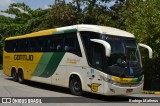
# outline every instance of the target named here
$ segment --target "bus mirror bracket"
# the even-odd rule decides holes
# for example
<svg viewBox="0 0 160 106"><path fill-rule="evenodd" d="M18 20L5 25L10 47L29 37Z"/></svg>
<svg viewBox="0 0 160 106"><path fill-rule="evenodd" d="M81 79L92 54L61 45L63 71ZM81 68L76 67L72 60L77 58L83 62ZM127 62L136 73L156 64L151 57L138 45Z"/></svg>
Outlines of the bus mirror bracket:
<svg viewBox="0 0 160 106"><path fill-rule="evenodd" d="M147 45L140 43L138 43L139 46L144 48L148 49L149 55L150 60L153 56L153 52L151 48L152 47L150 47Z"/></svg>
<svg viewBox="0 0 160 106"><path fill-rule="evenodd" d="M109 43L105 41L97 39L92 39L89 41L95 42L101 44L105 47L105 55L108 57L110 57L111 51L111 47Z"/></svg>

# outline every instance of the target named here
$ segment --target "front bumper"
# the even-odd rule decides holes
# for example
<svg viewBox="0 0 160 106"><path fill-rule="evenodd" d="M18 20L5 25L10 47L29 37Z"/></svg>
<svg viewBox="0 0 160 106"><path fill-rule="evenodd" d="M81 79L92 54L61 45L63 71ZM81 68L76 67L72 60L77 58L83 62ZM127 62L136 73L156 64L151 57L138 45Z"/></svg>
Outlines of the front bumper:
<svg viewBox="0 0 160 106"><path fill-rule="evenodd" d="M128 95L132 94L141 93L141 92L143 89L143 83L140 83L132 85L132 84L123 85L119 86L121 85L117 85L109 83L107 84L105 84L104 87L104 95Z"/></svg>

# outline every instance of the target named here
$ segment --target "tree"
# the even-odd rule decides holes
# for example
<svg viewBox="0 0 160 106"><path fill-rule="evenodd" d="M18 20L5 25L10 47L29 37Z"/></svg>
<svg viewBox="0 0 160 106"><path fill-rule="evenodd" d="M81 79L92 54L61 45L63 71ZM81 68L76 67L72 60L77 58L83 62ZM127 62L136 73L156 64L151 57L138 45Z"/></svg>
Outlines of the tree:
<svg viewBox="0 0 160 106"><path fill-rule="evenodd" d="M32 18L32 14L33 10L31 10L31 8L24 3L14 3L10 4L9 8L7 10L3 11L0 12L2 12L14 15L15 17L15 21L21 24L22 24L27 21L27 20Z"/></svg>
<svg viewBox="0 0 160 106"><path fill-rule="evenodd" d="M11 23L7 24L7 22L2 22L0 20L1 25L0 28L4 30L5 31L4 36L12 36L24 34L43 29L46 29L42 27L44 26L41 26L41 24L43 21L45 17L46 11L49 11L47 10L43 10L39 8L40 9L33 10L28 6L24 3L12 3L14 4L10 4L9 8L7 10L3 11L0 12L2 12L10 14L12 14L13 18L5 17L4 16L4 20L7 20ZM1 27L3 26L3 28ZM2 24L3 23L3 25Z"/></svg>
<svg viewBox="0 0 160 106"><path fill-rule="evenodd" d="M130 32L134 34L137 38L138 41L146 44L152 47L153 51L153 59L151 60L148 59L148 54L145 52L147 51L142 50L142 59L144 64L145 76L145 80L152 80L154 75L158 74L160 75L160 53L160 38L159 36L160 32L159 28L160 30L160 6L159 8L160 1L158 0L126 0L125 4L123 8L121 8L121 14L129 16L124 20L125 29Z"/></svg>
<svg viewBox="0 0 160 106"><path fill-rule="evenodd" d="M81 14L78 13L77 10L74 5L70 4L72 3L67 4L63 3L58 3L60 4L52 5L50 10L49 11L46 16L46 20L48 24L47 28L48 27L58 27L62 26L73 25L79 23L81 20Z"/></svg>
<svg viewBox="0 0 160 106"><path fill-rule="evenodd" d="M112 0L73 0L72 5L75 5L76 8L78 13L81 14L81 23L86 24L91 24L106 25L108 26L111 25L113 26L115 24L111 24L114 22L112 21L111 20L110 11L108 5L107 7L107 3L111 2L109 1L114 1Z"/></svg>

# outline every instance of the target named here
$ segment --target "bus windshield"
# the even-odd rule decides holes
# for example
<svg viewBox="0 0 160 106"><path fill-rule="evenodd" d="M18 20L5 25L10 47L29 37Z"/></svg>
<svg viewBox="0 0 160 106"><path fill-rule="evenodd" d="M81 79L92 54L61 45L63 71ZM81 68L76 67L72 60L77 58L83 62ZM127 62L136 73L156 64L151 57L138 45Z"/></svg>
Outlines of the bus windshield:
<svg viewBox="0 0 160 106"><path fill-rule="evenodd" d="M107 58L107 64L108 65L104 64L104 69L102 69L112 75L122 77L133 77L140 76L142 73L142 68L140 55L139 48L138 50L136 42L134 38L118 37L116 36L102 35L102 39L109 43L111 46L111 53L110 57Z"/></svg>

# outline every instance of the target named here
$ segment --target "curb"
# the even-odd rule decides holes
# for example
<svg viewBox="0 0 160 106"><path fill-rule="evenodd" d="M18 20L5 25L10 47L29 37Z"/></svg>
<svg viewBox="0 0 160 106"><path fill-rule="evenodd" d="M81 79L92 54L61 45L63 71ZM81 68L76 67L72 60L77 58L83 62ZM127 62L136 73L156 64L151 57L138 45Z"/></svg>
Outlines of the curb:
<svg viewBox="0 0 160 106"><path fill-rule="evenodd" d="M156 91L143 91L140 93L147 94L153 94L160 95L160 92Z"/></svg>

